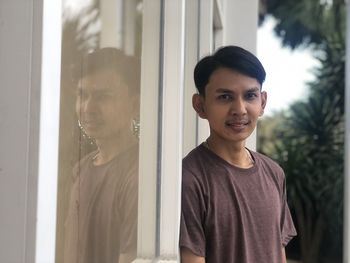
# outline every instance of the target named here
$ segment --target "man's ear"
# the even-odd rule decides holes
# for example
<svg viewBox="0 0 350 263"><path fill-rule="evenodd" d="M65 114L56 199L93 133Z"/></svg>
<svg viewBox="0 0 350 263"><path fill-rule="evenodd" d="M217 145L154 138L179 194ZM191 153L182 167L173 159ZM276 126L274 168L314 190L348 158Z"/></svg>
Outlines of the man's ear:
<svg viewBox="0 0 350 263"><path fill-rule="evenodd" d="M259 115L260 116L262 116L264 114L264 110L266 106L267 100L267 95L266 91L262 91L261 94L261 111Z"/></svg>
<svg viewBox="0 0 350 263"><path fill-rule="evenodd" d="M206 115L204 105L204 97L202 95L198 94L194 94L192 98L192 105L194 109L201 118L206 119Z"/></svg>

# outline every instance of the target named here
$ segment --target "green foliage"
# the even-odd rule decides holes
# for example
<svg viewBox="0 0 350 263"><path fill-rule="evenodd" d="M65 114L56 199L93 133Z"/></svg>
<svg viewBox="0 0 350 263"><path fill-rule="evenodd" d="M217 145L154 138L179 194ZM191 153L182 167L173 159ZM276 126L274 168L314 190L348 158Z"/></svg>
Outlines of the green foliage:
<svg viewBox="0 0 350 263"><path fill-rule="evenodd" d="M283 45L290 47L293 49L299 46L318 45L323 44L328 41L329 36L333 35L337 35L341 42L344 42L345 30L345 18L346 14L344 0L267 0L260 3L266 11L261 17L262 22L266 14L272 15L277 20L277 24L274 30L277 35L281 38Z"/></svg>
<svg viewBox="0 0 350 263"><path fill-rule="evenodd" d="M302 259L304 263L319 262L320 248L328 231L341 232L336 230L341 226L342 213L343 181L343 145L344 123L339 110L339 100L335 97L314 94L305 102L298 102L292 105L289 111L279 113L272 127L266 128L264 123L272 125L268 118L259 125L265 129L259 131L261 146L261 150L276 160L282 167L286 173L289 198L290 204L296 215L301 248ZM269 132L268 129L275 129L274 133ZM269 134L267 139L262 133Z"/></svg>
<svg viewBox="0 0 350 263"><path fill-rule="evenodd" d="M273 15L277 20L275 31L285 45L293 49L299 46L308 47L315 51L315 57L320 61L320 67L314 70L316 80L308 84L309 90L308 97L302 101L294 103L288 110L280 112L263 120L259 126L259 132L260 150L275 159L283 168L286 174L289 199L290 204L296 219L302 262L307 263L324 262L324 257L330 256L332 248L341 254L341 237L332 235L332 233L341 234L343 206L344 107L345 71L345 5L343 0L323 1L317 0L266 0L266 6L267 14ZM322 252L321 247L328 247Z"/></svg>

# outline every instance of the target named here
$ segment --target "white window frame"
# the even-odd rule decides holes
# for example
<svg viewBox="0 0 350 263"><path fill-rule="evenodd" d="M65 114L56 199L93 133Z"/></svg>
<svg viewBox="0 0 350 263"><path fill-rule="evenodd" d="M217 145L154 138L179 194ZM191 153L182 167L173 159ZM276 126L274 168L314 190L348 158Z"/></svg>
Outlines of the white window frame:
<svg viewBox="0 0 350 263"><path fill-rule="evenodd" d="M37 203L35 256L35 263L55 262L56 215L58 163L59 114L60 102L61 40L61 9L62 5L61 1L57 1L43 0L42 39L35 40L42 43L41 50L41 73L40 110L39 153Z"/></svg>
<svg viewBox="0 0 350 263"><path fill-rule="evenodd" d="M184 85L184 120L183 124L184 128L183 147L183 156L187 155L191 150L197 146L197 135L198 123L197 114L192 106L192 97L197 91L194 84L193 75L193 71L199 57L199 0L192 0L190 1L186 1L185 38L185 52Z"/></svg>
<svg viewBox="0 0 350 263"><path fill-rule="evenodd" d="M213 49L213 23L214 15L213 11L214 9L214 5L213 0L199 0L199 40L199 59L204 56L212 53ZM198 131L197 140L197 145L206 140L209 135L209 126L207 121L202 119L197 116L198 122L198 126L197 133Z"/></svg>
<svg viewBox="0 0 350 263"><path fill-rule="evenodd" d="M163 262L178 262L178 240L179 232L181 193L182 132L183 115L182 115L184 56L184 0L175 1L171 0L162 0L161 5L161 17L145 15L144 26L146 31L143 36L142 61L146 64L142 65L142 84L146 87L141 89L141 134L140 157L139 205L138 238L138 256L134 263ZM152 8L156 8L154 0L145 0L144 13L151 12ZM160 46L154 46L154 36L159 30L159 21L162 26L160 33ZM148 64L156 54L160 55L160 65L152 65ZM158 156L150 162L149 155ZM160 70L157 72L149 72L151 68ZM158 104L154 103L159 96ZM160 83L156 86L158 79ZM152 36L147 40L147 36Z"/></svg>
<svg viewBox="0 0 350 263"><path fill-rule="evenodd" d="M163 47L163 57L162 66L163 76L162 80L163 90L162 121L161 168L161 181L157 183L160 184L160 193L158 201L160 203L159 224L159 235L158 252L159 262L177 262L178 258L178 243L180 219L182 159L183 111L184 63L184 38L185 0L163 0L163 16L164 20Z"/></svg>
<svg viewBox="0 0 350 263"><path fill-rule="evenodd" d="M160 1L143 0L143 27L141 67L140 122L140 137L139 170L138 227L138 252L137 259L133 262L152 262L156 255L156 250L157 194L158 155L158 134L159 112L158 102L159 92L159 54L160 18Z"/></svg>

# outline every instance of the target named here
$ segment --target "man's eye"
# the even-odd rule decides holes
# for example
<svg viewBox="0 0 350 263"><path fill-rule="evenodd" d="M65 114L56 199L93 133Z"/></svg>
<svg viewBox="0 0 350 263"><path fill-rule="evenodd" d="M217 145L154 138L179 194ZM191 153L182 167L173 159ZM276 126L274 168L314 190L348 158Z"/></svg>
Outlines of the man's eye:
<svg viewBox="0 0 350 263"><path fill-rule="evenodd" d="M254 99L258 97L258 95L254 92L250 92L246 94L246 98L249 99Z"/></svg>
<svg viewBox="0 0 350 263"><path fill-rule="evenodd" d="M233 99L232 98L232 96L228 94L221 94L223 95L219 95L218 98L218 99L224 101Z"/></svg>

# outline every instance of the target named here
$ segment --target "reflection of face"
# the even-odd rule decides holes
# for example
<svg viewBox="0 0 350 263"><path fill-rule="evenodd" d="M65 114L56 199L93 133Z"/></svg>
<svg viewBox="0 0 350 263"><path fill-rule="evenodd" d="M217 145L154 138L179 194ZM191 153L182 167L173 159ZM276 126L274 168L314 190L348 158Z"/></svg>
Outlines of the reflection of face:
<svg viewBox="0 0 350 263"><path fill-rule="evenodd" d="M266 93L260 91L261 86L256 79L239 73L230 69L224 68L220 68L213 73L210 77L209 82L206 87L206 91L205 97L197 95L197 99L200 100L201 107L203 110L199 113L202 118L206 118L209 122L212 136L220 138L227 142L235 142L243 141L251 134L255 127L259 116L261 115L266 103Z"/></svg>
<svg viewBox="0 0 350 263"><path fill-rule="evenodd" d="M129 99L128 88L122 78L110 70L102 70L85 77L79 81L77 98L76 103L76 113L87 135L95 139L109 139L114 138L124 132L127 132L129 128L131 117L131 103Z"/></svg>

